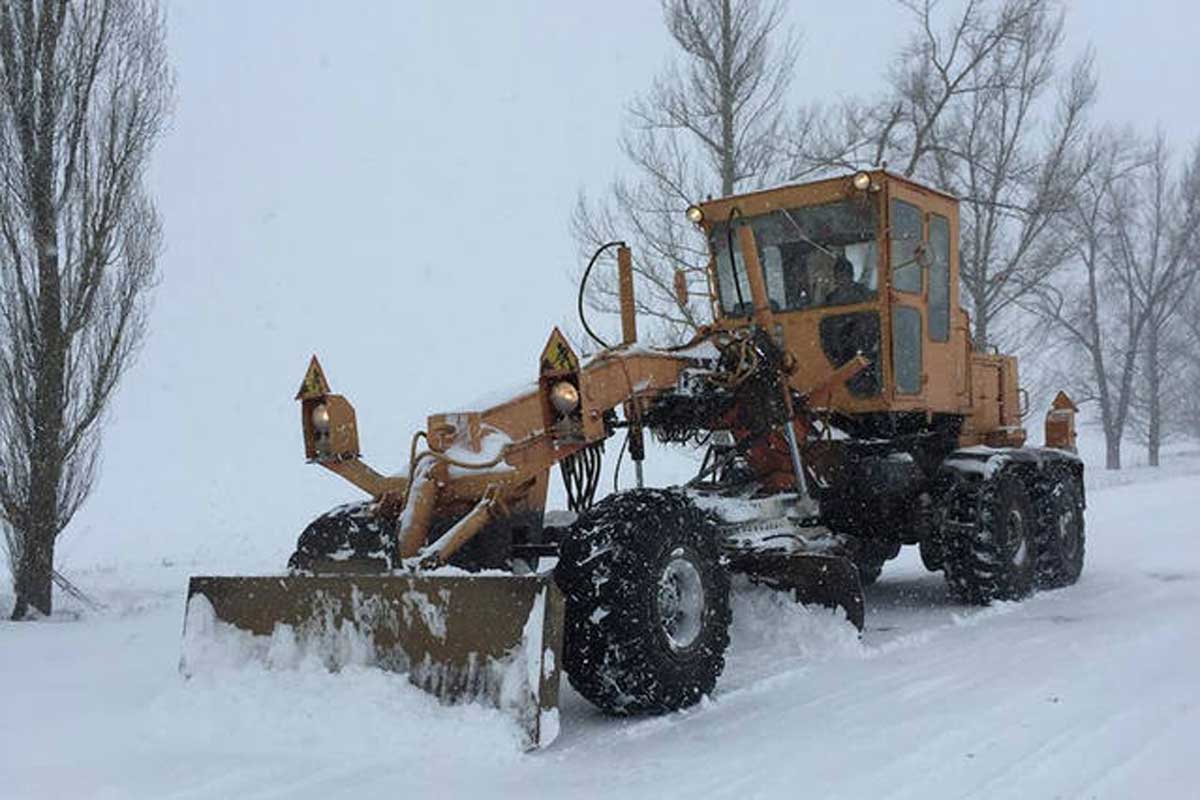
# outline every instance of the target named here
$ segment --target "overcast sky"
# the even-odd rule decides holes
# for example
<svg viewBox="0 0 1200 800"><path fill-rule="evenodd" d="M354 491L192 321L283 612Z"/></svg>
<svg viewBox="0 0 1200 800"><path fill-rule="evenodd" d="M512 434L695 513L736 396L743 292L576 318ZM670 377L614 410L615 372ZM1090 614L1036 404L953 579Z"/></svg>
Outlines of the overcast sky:
<svg viewBox="0 0 1200 800"><path fill-rule="evenodd" d="M365 457L381 469L395 468L427 413L453 408L493 388L532 378L545 337L574 307L574 248L566 230L570 209L580 189L598 192L622 167L616 142L624 106L671 56L654 0L611 0L605 3L544 2L194 2L169 6L169 49L178 80L174 123L157 150L151 179L165 223L166 240L150 338L116 398L105 435L103 471L92 498L60 543L65 568L136 558L198 557L211 564L284 559L306 521L356 490L303 460L295 393L310 354L319 353L330 382L356 404ZM1159 124L1179 149L1200 133L1200 108L1193 102L1200 71L1200 11L1183 0L1143 0L1137 3L1075 0L1066 20L1070 55L1095 47L1101 88L1098 118L1151 131ZM882 72L904 36L906 17L887 0L828 3L793 1L789 14L805 41L792 94L795 103L877 92Z"/></svg>

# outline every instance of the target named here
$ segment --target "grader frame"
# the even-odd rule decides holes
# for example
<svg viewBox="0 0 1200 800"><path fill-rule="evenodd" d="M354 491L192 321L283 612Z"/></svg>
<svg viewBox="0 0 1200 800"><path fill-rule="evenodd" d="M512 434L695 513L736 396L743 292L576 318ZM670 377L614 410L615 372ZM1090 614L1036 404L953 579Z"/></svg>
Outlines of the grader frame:
<svg viewBox="0 0 1200 800"><path fill-rule="evenodd" d="M640 487L645 430L680 429L725 434L716 465L692 483L720 523L719 495L731 493L728 475L740 474L737 497L761 510L755 523L723 523L724 564L765 583L841 609L861 628L864 614L859 569L905 543L920 545L929 565L966 580L947 532L985 524L968 509L987 482L974 484L976 461L1071 482L1073 495L1060 503L1062 516L1082 511L1081 466L1068 452L1074 448L1074 405L1062 394L1046 420L1046 450L1026 449L1016 359L973 350L968 316L958 303L958 211L954 198L881 170L710 201L687 210L713 248L707 272L714 322L682 348L648 348L637 343L632 252L622 243L616 249L623 340L583 361L556 328L538 359L537 379L523 391L487 409L430 414L425 430L413 435L406 474L385 476L363 462L353 404L333 392L315 355L297 392L306 458L347 480L371 498L349 530L367 527L382 545L383 558L309 558L303 537L292 565L317 576L288 578L290 598L276 621L293 626L320 614L340 625L388 625L390 649L403 648L403 628L419 629L406 662L422 685L443 696L498 696L507 671L479 670L483 652L496 665L520 649L546 668L525 681L524 725L532 746L553 738L545 678L555 683L562 645L562 599L549 572L532 579L505 628L521 632L522 643L498 648L485 630L455 622L455 641L447 646L437 618L412 612L465 591L479 609L475 578L444 572L446 567L509 568L560 552L561 531L552 532L545 515L551 468L561 464L565 476L587 472L570 501L585 516L595 493L600 444L625 428ZM278 593L270 579L196 578L190 594L203 597L222 622L263 634L270 616L255 604ZM796 222L792 210L845 208L858 226L851 244ZM842 266L855 246L868 289L840 303L820 281ZM944 494L968 516L939 524L936 505ZM571 620L573 596L567 591L567 638L582 636L587 621ZM978 599L1021 594L1027 581L985 590ZM877 474L886 477L885 500L865 499ZM442 670L410 667L436 650ZM346 575L342 591L332 591L327 575ZM855 332L848 342L828 342L838 330ZM885 543L872 542L889 516ZM884 509L901 509L902 524ZM840 428L850 441L829 439ZM786 274L782 251L794 260Z"/></svg>

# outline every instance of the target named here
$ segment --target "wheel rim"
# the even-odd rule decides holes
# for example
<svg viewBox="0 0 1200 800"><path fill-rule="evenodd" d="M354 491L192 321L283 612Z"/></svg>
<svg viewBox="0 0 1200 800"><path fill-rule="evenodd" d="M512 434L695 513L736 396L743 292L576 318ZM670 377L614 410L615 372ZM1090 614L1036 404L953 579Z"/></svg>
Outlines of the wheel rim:
<svg viewBox="0 0 1200 800"><path fill-rule="evenodd" d="M1028 561L1029 551L1025 533L1025 528L1023 516L1019 510L1014 508L1010 510L1007 519L1007 532L1011 563L1017 566L1022 566Z"/></svg>
<svg viewBox="0 0 1200 800"><path fill-rule="evenodd" d="M1058 531L1060 550L1065 558L1073 559L1077 552L1079 541L1076 532L1076 512L1071 508L1060 514L1058 518Z"/></svg>
<svg viewBox="0 0 1200 800"><path fill-rule="evenodd" d="M658 613L663 633L671 650L677 652L688 649L697 641L703 627L703 614L705 606L705 597L703 583L700 572L692 562L681 554L674 554L660 576L657 599Z"/></svg>

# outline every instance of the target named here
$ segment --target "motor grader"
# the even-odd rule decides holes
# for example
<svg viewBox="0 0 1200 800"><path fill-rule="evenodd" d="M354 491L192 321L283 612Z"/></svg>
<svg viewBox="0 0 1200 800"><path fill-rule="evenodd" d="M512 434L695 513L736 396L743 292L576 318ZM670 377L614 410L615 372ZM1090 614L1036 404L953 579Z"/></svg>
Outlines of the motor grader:
<svg viewBox="0 0 1200 800"><path fill-rule="evenodd" d="M917 545L926 568L943 571L950 593L962 603L985 604L1075 582L1083 566L1083 464L1074 453L1074 405L1061 393L1045 420L1045 447L1026 445L1024 398L1014 357L975 350L959 298L958 207L954 197L880 170L697 203L685 212L709 242L708 282L713 321L681 347L650 347L638 343L631 252L619 241L601 247L583 275L585 283L602 250L616 248L622 339L583 359L555 328L525 389L491 406L436 414L412 438L406 470L384 475L362 461L353 406L332 389L314 356L297 395L306 458L357 486L366 498L323 515L302 532L285 576L192 578L186 626L226 625L264 637L286 635L316 645L350 634L367 643L370 662L406 672L413 682L448 700L483 699L518 717L531 747L554 739L560 669L584 698L613 714L658 713L684 708L712 691L723 668L730 621L731 575L739 574L812 603L834 606L861 630L864 622L863 589L904 545ZM705 449L699 473L683 487L644 487L645 436ZM635 466L636 486L596 500L605 446L617 439ZM545 511L554 466L562 472L570 514ZM320 655L335 667L344 648L326 647ZM686 280L676 280L681 302L688 302Z"/></svg>

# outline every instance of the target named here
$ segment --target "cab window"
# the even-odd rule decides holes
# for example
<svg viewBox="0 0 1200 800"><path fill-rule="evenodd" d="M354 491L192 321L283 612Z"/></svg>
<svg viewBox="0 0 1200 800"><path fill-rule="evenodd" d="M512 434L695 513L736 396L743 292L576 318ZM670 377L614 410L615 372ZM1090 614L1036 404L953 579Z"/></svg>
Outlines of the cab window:
<svg viewBox="0 0 1200 800"><path fill-rule="evenodd" d="M949 340L950 322L950 222L942 216L933 213L930 217L929 227L930 247L930 277L928 321L930 340L942 342Z"/></svg>
<svg viewBox="0 0 1200 800"><path fill-rule="evenodd" d="M789 311L828 306L851 305L875 300L877 296L878 253L876 244L877 216L873 205L855 200L782 210L734 222L733 250L737 273L736 287L730 261L727 223L713 225L710 242L717 263L717 286L723 313L728 316L748 316L752 309L749 286L736 235L738 225L749 224L753 228L770 304L774 311Z"/></svg>
<svg viewBox="0 0 1200 800"><path fill-rule="evenodd" d="M897 199L892 201L890 225L890 260L893 284L896 290L913 293L920 293L922 288L921 266L918 260L923 239L921 210L910 203Z"/></svg>
<svg viewBox="0 0 1200 800"><path fill-rule="evenodd" d="M919 394L922 389L922 344L921 315L918 309L899 305L894 308L893 317L893 359L896 389L900 394Z"/></svg>

